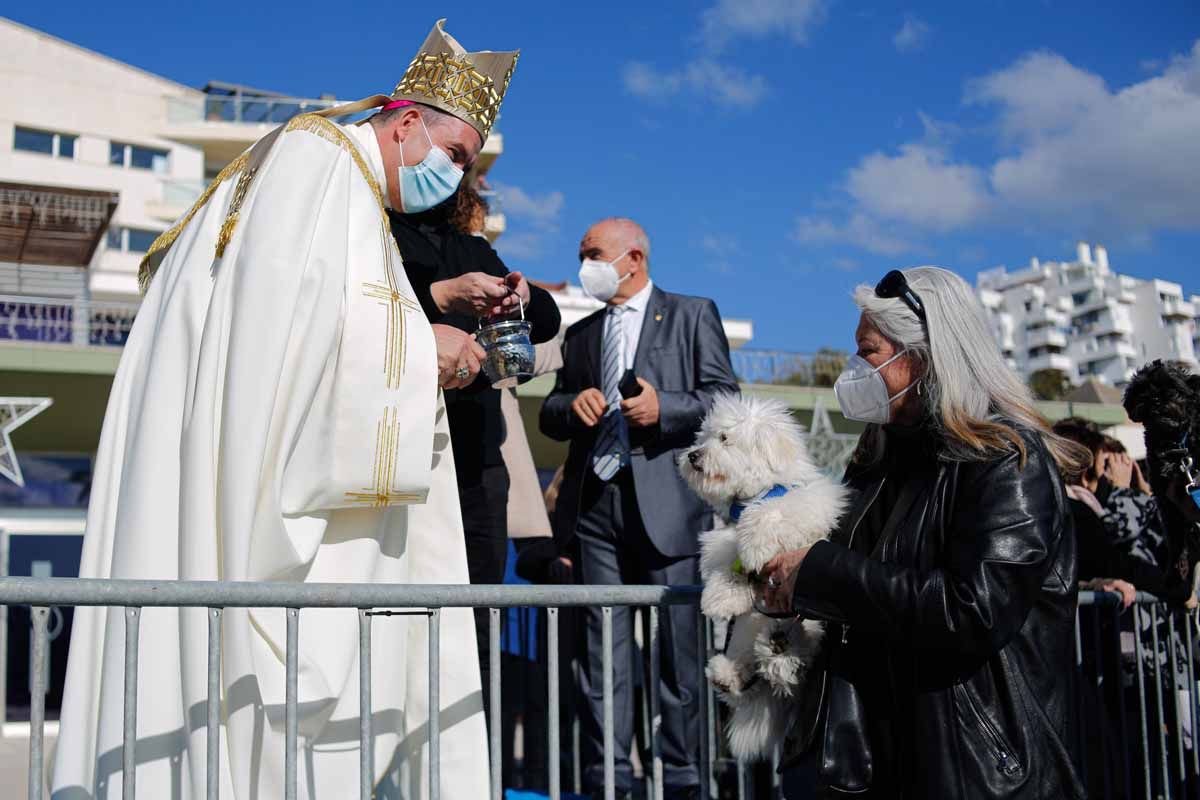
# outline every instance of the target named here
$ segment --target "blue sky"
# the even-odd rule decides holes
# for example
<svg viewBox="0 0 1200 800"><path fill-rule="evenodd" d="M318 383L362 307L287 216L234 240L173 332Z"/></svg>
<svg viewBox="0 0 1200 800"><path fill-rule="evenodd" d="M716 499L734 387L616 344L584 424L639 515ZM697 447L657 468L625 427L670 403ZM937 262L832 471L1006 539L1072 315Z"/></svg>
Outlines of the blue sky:
<svg viewBox="0 0 1200 800"><path fill-rule="evenodd" d="M1149 3L1033 2L852 3L847 0L713 0L688 3L305 3L269 1L235 4L107 3L62 2L7 10L18 21L192 86L214 78L311 97L327 91L348 99L390 89L437 17L469 49L523 49L500 123L507 148L490 176L504 191L510 231L499 243L509 266L550 281L575 276L577 241L591 220L618 213L643 222L653 243L653 275L663 288L715 297L725 315L754 318L755 346L804 351L827 345L850 347L855 316L849 291L894 267L936 262L972 280L979 269L1070 257L1079 238L1105 244L1117 271L1183 282L1185 292L1200 293L1200 5L1193 0Z"/></svg>

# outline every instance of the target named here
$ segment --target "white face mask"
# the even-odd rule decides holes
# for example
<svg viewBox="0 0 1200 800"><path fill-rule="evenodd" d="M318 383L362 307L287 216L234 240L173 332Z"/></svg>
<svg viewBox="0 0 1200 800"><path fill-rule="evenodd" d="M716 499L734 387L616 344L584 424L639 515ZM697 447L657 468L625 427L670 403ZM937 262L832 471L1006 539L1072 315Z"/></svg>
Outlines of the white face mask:
<svg viewBox="0 0 1200 800"><path fill-rule="evenodd" d="M908 351L902 349L878 367L874 367L859 355L852 355L834 385L835 395L845 418L866 423L887 424L891 419L891 403L916 385L916 380L894 396L889 397L886 384L881 374L882 369Z"/></svg>
<svg viewBox="0 0 1200 800"><path fill-rule="evenodd" d="M608 302L616 293L620 283L631 275L619 276L614 264L630 252L627 250L611 261L603 261L595 259L584 259L581 263L579 274L581 286L588 295L601 302Z"/></svg>

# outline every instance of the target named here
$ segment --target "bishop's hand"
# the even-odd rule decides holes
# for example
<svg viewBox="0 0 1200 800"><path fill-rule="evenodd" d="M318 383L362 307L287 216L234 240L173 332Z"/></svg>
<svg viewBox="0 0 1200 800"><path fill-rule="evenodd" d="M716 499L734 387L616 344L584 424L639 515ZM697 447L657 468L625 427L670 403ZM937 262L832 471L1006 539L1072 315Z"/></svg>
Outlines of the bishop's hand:
<svg viewBox="0 0 1200 800"><path fill-rule="evenodd" d="M483 349L472 336L455 327L439 324L432 324L435 336L438 359L439 386L444 389L458 389L471 384L479 372L486 355Z"/></svg>

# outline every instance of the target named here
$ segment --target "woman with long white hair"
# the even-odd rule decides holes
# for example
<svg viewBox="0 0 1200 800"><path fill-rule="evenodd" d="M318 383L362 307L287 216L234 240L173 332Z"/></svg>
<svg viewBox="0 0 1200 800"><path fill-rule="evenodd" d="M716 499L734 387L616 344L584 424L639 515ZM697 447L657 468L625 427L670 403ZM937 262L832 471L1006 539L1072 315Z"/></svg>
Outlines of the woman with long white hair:
<svg viewBox="0 0 1200 800"><path fill-rule="evenodd" d="M1029 391L1002 359L969 284L945 269L924 267L889 273L876 287L859 286L853 297L862 314L856 331L857 349L834 388L845 417L869 423L845 480L856 497L831 540L777 558L764 569L761 603L765 610L827 620L824 657L806 683L811 714L793 732L789 799L849 791L868 798L1082 798L1085 793L1071 754L1077 740L1072 664L1077 593L1075 541L1058 465L1074 466L1087 456L1077 445L1054 434L1034 407Z"/></svg>

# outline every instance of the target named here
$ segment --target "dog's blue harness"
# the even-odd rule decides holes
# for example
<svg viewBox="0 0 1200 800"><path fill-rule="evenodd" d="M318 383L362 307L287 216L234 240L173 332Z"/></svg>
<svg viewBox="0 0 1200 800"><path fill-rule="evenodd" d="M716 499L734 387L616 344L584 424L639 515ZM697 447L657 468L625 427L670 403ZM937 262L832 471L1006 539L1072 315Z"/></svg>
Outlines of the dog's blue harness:
<svg viewBox="0 0 1200 800"><path fill-rule="evenodd" d="M791 489L781 484L777 484L764 493L746 502L735 501L730 505L729 514L729 519L733 522L738 522L744 511L751 506L764 500L780 497L786 495Z"/></svg>

